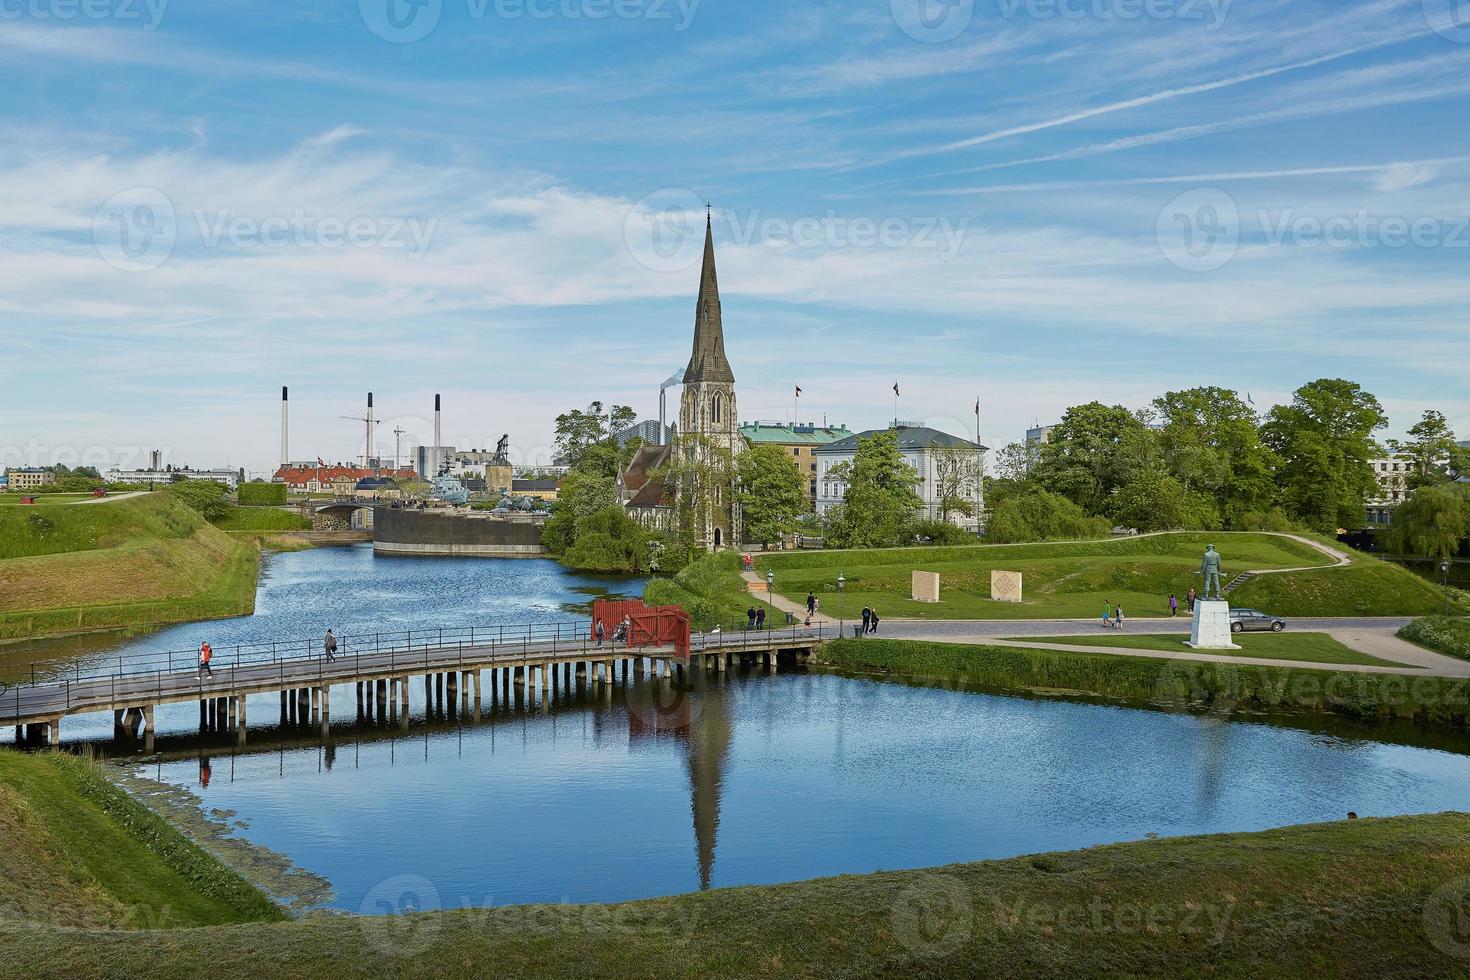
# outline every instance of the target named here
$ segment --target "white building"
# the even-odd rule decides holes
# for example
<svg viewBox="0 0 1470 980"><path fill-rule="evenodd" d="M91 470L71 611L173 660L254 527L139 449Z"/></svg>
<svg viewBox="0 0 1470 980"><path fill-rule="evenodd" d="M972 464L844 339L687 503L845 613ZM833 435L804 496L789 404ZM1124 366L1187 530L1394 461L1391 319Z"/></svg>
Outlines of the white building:
<svg viewBox="0 0 1470 980"><path fill-rule="evenodd" d="M182 480L207 480L225 485L232 490L236 489L239 481L239 470L217 469L200 471L187 468L176 468L171 470L157 469L147 469L125 470L114 468L101 474L107 483L152 484L167 483Z"/></svg>
<svg viewBox="0 0 1470 980"><path fill-rule="evenodd" d="M1387 525L1391 523L1394 510L1408 498L1407 479L1413 469L1413 462L1404 459L1383 458L1370 460L1369 464L1378 483L1378 492L1373 499L1365 501L1366 522L1369 527Z"/></svg>
<svg viewBox="0 0 1470 980"><path fill-rule="evenodd" d="M924 426L899 425L898 432L899 451L903 458L919 475L921 482L916 489L923 503L921 518L931 520L940 520L938 465L942 455L957 450L973 453L972 478L967 480L964 496L974 505L976 516L950 513L950 521L965 530L980 531L984 510L983 484L984 456L989 447ZM817 462L817 487L816 508L818 516L824 516L833 508L845 502L846 483L832 471L842 463L851 464L855 458L859 441L890 430L870 430L812 450Z"/></svg>

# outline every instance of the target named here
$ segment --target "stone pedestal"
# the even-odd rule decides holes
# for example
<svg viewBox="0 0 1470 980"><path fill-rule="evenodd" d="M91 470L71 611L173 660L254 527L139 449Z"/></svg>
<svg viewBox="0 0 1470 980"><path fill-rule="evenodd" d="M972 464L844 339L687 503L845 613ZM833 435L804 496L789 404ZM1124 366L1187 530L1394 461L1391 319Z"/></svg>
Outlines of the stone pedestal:
<svg viewBox="0 0 1470 980"><path fill-rule="evenodd" d="M993 570L991 575L992 583L992 601L1019 603L1023 602L1023 573L997 570Z"/></svg>
<svg viewBox="0 0 1470 980"><path fill-rule="evenodd" d="M1232 642L1229 602L1222 600L1196 600L1190 640L1187 645L1193 648L1203 650L1237 650L1242 648Z"/></svg>
<svg viewBox="0 0 1470 980"><path fill-rule="evenodd" d="M940 577L938 573L915 571L912 574L912 598L917 602L936 603L940 602Z"/></svg>

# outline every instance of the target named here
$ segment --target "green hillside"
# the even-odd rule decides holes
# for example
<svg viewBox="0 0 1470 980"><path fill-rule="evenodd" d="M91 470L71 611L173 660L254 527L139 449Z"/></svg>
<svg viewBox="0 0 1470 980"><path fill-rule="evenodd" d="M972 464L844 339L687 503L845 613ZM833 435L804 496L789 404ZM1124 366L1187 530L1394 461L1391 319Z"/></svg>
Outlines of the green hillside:
<svg viewBox="0 0 1470 980"><path fill-rule="evenodd" d="M0 509L0 639L33 637L107 628L190 621L244 614L253 609L260 552L252 543L233 540L167 493L157 493L101 503Z"/></svg>
<svg viewBox="0 0 1470 980"><path fill-rule="evenodd" d="M888 618L957 619L1090 618L1100 616L1105 602L1122 603L1131 617L1167 616L1170 592L1183 598L1189 588L1203 585L1197 573L1204 546L1214 542L1224 555L1227 580L1245 571L1302 568L1311 570L1259 577L1245 584L1229 598L1234 605L1259 607L1284 616L1420 615L1436 611L1443 599L1434 586L1400 567L1357 553L1347 567L1323 568L1333 560L1300 539L1261 533L1201 533L1187 532L1102 541L772 554L757 557L759 571L775 571L777 592L800 601L810 590L820 597L824 614L847 619L859 618L863 606L873 606ZM1024 575L1024 603L998 603L990 600L991 574L995 570L1018 571ZM911 600L911 576L916 569L941 574L941 603L918 603ZM837 575L845 577L845 592L837 592Z"/></svg>

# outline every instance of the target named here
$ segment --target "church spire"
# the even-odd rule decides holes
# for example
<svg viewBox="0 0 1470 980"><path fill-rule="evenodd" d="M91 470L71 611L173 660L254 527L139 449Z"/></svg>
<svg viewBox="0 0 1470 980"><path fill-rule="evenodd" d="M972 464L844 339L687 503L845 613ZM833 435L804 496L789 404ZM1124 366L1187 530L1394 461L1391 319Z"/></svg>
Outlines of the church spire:
<svg viewBox="0 0 1470 980"><path fill-rule="evenodd" d="M684 383L705 382L734 383L734 375L725 354L720 302L717 281L712 231L712 211L707 209L707 222L692 355L684 375Z"/></svg>

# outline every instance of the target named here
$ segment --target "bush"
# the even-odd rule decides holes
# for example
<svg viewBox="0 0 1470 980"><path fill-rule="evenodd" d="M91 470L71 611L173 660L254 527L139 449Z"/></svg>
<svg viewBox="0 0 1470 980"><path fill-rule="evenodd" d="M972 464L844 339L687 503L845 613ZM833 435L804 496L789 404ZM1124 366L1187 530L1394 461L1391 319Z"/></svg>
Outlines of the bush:
<svg viewBox="0 0 1470 980"><path fill-rule="evenodd" d="M250 482L238 485L237 500L240 506L279 506L287 503L287 486L283 483Z"/></svg>
<svg viewBox="0 0 1470 980"><path fill-rule="evenodd" d="M1041 489L1031 489L1002 500L988 521L985 538L988 542L1005 544L1109 537L1112 523L1103 518L1089 516L1076 504L1066 497Z"/></svg>
<svg viewBox="0 0 1470 980"><path fill-rule="evenodd" d="M933 545L953 545L972 544L977 542L976 536L947 521L933 520L925 520L916 523L913 529L914 535L920 542Z"/></svg>
<svg viewBox="0 0 1470 980"><path fill-rule="evenodd" d="M614 504L596 512L578 523L576 541L566 549L562 561L570 567L592 571L622 573L633 573L645 569L648 564L648 548L646 532L629 516L621 505Z"/></svg>
<svg viewBox="0 0 1470 980"><path fill-rule="evenodd" d="M699 558L673 578L659 578L649 582L643 599L650 605L680 605L690 614L695 629L708 629L718 625L729 625L744 620L750 597L741 574L739 556L733 552L724 552Z"/></svg>
<svg viewBox="0 0 1470 980"><path fill-rule="evenodd" d="M206 480L182 480L170 484L167 489L183 503L200 514L207 520L213 521L224 517L229 511L228 495L225 486Z"/></svg>
<svg viewBox="0 0 1470 980"><path fill-rule="evenodd" d="M1470 661L1470 620L1445 616L1429 616L1416 619L1399 631L1398 636L1404 639L1443 654Z"/></svg>

